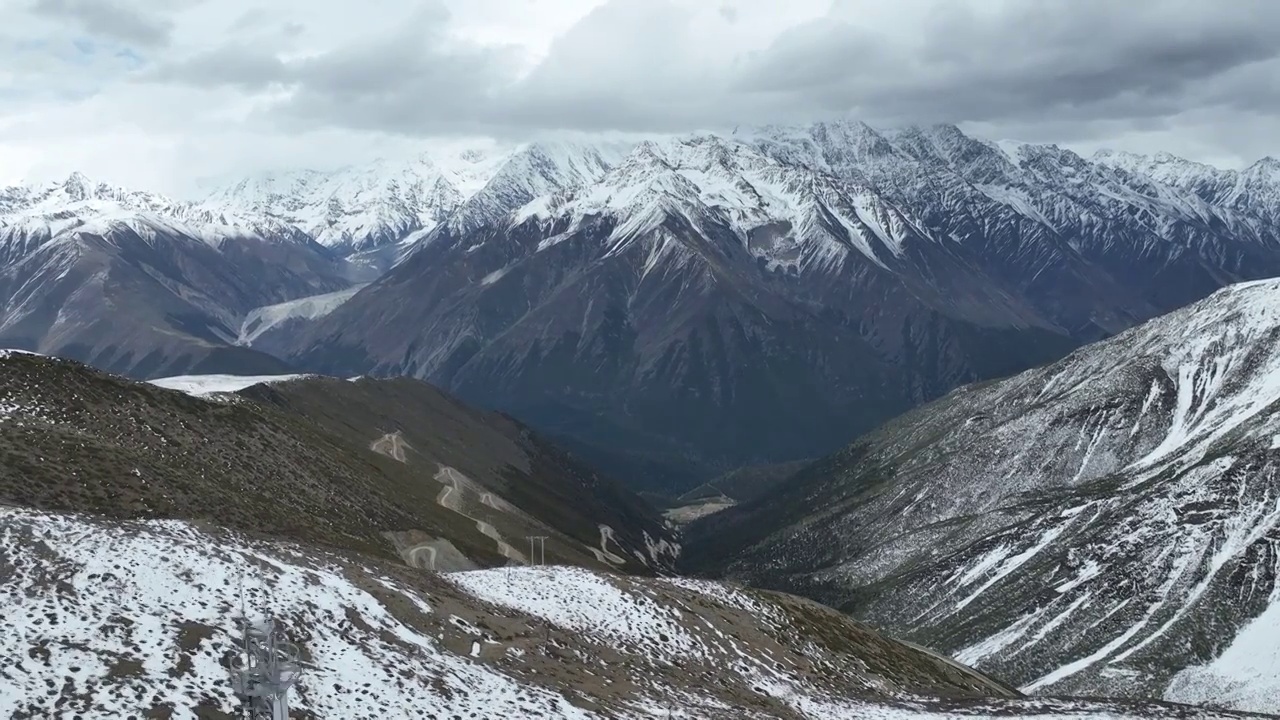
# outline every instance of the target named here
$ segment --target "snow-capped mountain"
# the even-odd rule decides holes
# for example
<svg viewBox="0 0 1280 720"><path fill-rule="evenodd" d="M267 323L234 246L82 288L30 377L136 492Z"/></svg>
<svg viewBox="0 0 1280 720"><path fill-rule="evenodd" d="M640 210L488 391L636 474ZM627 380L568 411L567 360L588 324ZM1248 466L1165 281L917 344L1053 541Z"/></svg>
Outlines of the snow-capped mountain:
<svg viewBox="0 0 1280 720"><path fill-rule="evenodd" d="M464 233L485 225L505 220L508 214L532 201L578 190L596 183L612 168L624 159L635 144L616 141L561 140L530 143L513 152L484 186L468 197L467 202L451 223L453 232Z"/></svg>
<svg viewBox="0 0 1280 720"><path fill-rule="evenodd" d="M1280 279L1234 285L1190 306L1073 353L1058 363L996 383L965 387L899 418L792 477L784 489L697 522L686 542L701 555L692 562L759 584L807 593L881 627L1017 683L1025 693L1152 697L1256 711L1273 711L1280 700L1280 657L1274 649L1280 628L1277 540L1280 536Z"/></svg>
<svg viewBox="0 0 1280 720"><path fill-rule="evenodd" d="M215 216L228 212L289 223L323 245L346 255L400 242L413 233L429 231L454 212L461 203L481 189L506 160L505 152L475 150L451 155L425 153L406 159L376 161L370 164L328 172L306 171L267 174L248 178L214 192L194 207Z"/></svg>
<svg viewBox="0 0 1280 720"><path fill-rule="evenodd" d="M770 153L829 173L866 178L937 237L950 239L974 250L1042 302L1069 306L1070 296L1108 281L1161 312L1199 299L1232 278L1269 276L1280 272L1275 260L1280 247L1276 218L1269 202L1235 204L1199 195L1156 174L1122 173L1103 162L1093 162L1053 145L988 142L966 136L953 126L912 127L881 133L859 123L822 123L803 129L763 129L744 138ZM1077 314L1062 318L1073 332L1088 332L1091 325L1110 333L1127 326L1125 319Z"/></svg>
<svg viewBox="0 0 1280 720"><path fill-rule="evenodd" d="M12 255L14 246L37 244L60 235L76 232L103 233L117 227L128 227L141 232L182 235L201 239L216 246L230 239L247 239L287 241L305 244L310 238L287 223L266 216L236 215L225 210L214 212L207 208L154 193L129 189L105 183L94 182L81 173L73 173L63 181L39 185L22 185L0 188L0 246Z"/></svg>
<svg viewBox="0 0 1280 720"><path fill-rule="evenodd" d="M882 420L965 382L1015 372L1204 297L1227 283L1280 274L1276 162L1268 158L1243 171L1221 171L1166 156L1143 158L1109 152L1089 160L1057 146L983 141L947 125L879 131L853 120L672 137L637 144L587 138L453 152L434 151L331 172L296 172L249 178L191 204L71 180L56 189L4 191L0 255L9 266L70 226L89 232L103 224L143 235L200 239L226 256L253 250L253 288L253 297L202 300L228 293L199 286L173 291L217 330L199 337L216 345L238 337L246 315L255 308L331 292L387 274L331 313L302 313L270 333L269 349L309 368L346 374L405 373L443 383L476 402L513 412L567 439L601 463L667 484L695 483L731 467L821 455ZM22 344L51 351L102 343L41 343L47 332L26 330ZM345 282L305 280L337 262ZM173 334L138 339L134 359ZM99 351L77 356L116 361Z"/></svg>
<svg viewBox="0 0 1280 720"><path fill-rule="evenodd" d="M503 215L537 197L581 187L597 180L632 147L628 143L613 141L561 140L450 151L430 150L408 158L377 161L326 172L307 170L254 176L216 190L193 208L214 218L227 214L285 223L353 261L382 270L402 260L448 218L458 227L473 227Z"/></svg>
<svg viewBox="0 0 1280 720"><path fill-rule="evenodd" d="M573 162L602 174L577 173L569 186L527 188L479 215L460 214L423 237L412 256L298 337L287 357L303 365L336 373L407 373L446 385L475 402L507 410L567 439L598 462L657 484L676 485L725 467L822 455L876 423L962 383L1012 373L1201 298L1230 282L1280 274L1280 230L1266 208L1222 201L1144 174L1089 160L1057 147L981 141L948 125L881 132L854 121L743 129L730 135L700 134L639 143L617 162Z"/></svg>
<svg viewBox="0 0 1280 720"><path fill-rule="evenodd" d="M1273 220L1280 216L1280 160L1268 156L1242 170L1222 170L1206 164L1189 161L1165 152L1150 156L1114 151L1100 151L1094 155L1094 161L1189 192L1208 203L1248 213L1261 213Z"/></svg>
<svg viewBox="0 0 1280 720"><path fill-rule="evenodd" d="M288 224L265 218L254 220L222 214L215 218L194 207L156 194L126 190L73 174L61 183L0 189L0 341L13 346L76 357L116 371L139 375L155 372L170 374L199 368L247 371L281 371L287 366L268 355L233 346L241 316L257 306L348 287L355 275L346 263Z"/></svg>

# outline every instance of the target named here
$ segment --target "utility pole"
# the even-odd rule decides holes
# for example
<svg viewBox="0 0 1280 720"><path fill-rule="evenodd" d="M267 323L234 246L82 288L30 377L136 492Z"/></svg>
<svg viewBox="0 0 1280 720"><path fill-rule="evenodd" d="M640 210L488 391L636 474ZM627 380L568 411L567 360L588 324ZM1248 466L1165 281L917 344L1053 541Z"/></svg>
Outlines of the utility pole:
<svg viewBox="0 0 1280 720"><path fill-rule="evenodd" d="M545 541L548 536L526 536L530 543L529 565L545 565ZM539 542L539 546L541 551L541 561L535 561L535 540Z"/></svg>
<svg viewBox="0 0 1280 720"><path fill-rule="evenodd" d="M275 620L270 618L258 623L250 622L242 607L241 615L236 618L241 630L241 653L232 660L230 670L233 690L242 702L242 717L246 720L288 720L288 691L300 674L299 653L297 646L285 640L277 627Z"/></svg>

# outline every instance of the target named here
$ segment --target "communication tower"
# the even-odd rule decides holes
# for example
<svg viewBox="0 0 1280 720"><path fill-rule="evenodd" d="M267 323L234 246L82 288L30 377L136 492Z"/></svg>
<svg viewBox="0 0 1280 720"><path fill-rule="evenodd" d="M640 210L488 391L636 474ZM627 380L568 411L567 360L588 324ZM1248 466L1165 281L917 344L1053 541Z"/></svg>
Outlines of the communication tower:
<svg viewBox="0 0 1280 720"><path fill-rule="evenodd" d="M230 669L233 691L241 700L244 720L288 720L288 692L301 672L298 647L284 639L275 620L270 618L256 623L249 620L243 611L236 619L241 631L240 643L242 652L232 660Z"/></svg>

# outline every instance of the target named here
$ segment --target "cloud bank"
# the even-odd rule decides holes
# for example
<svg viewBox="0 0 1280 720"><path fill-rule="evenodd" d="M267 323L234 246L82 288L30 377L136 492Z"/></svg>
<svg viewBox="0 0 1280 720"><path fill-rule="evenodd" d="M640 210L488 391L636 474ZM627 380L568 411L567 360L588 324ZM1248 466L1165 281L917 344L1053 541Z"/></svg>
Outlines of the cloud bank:
<svg viewBox="0 0 1280 720"><path fill-rule="evenodd" d="M152 185L177 187L202 174L246 172L273 165L332 165L442 137L483 136L515 141L561 131L672 132L850 116L881 126L949 121L987 137L1057 142L1087 151L1103 145L1148 152L1163 149L1219 164L1238 166L1279 150L1280 2L1237 0L1229 8L1193 1L1021 0L727 0L718 4L695 0L489 0L485 2L384 0L377 11L337 0L281 0L268 6L246 0L35 0L0 38L0 97L0 172L80 170L111 172L128 161Z"/></svg>

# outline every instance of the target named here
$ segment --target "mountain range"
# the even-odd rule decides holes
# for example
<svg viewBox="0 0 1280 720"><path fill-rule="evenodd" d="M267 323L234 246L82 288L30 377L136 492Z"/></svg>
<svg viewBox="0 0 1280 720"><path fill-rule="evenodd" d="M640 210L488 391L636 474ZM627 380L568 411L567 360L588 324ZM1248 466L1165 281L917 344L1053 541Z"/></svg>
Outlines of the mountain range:
<svg viewBox="0 0 1280 720"><path fill-rule="evenodd" d="M881 131L844 120L624 142L591 138L435 153L326 172L275 173L234 182L197 201L181 202L72 178L60 184L0 190L0 341L12 346L72 357L136 377L212 372L406 375L430 381L481 407L506 411L636 488L678 494L733 468L819 456L895 415L968 382L1012 374L1206 296L1226 284L1280 274L1277 162L1269 157L1242 171L1225 171L1164 155L1104 153L1088 158L1055 146L987 142L945 125Z"/></svg>
<svg viewBox="0 0 1280 720"><path fill-rule="evenodd" d="M715 575L811 596L889 632L948 654L1036 694L1151 697L1263 712L1280 707L1280 595L1276 584L1280 528L1280 279L1228 286L1207 299L1008 379L966 386L867 433L842 450L803 468L755 498L694 521L685 532L687 566Z"/></svg>
<svg viewBox="0 0 1280 720"><path fill-rule="evenodd" d="M803 128L769 128L727 136L700 135L641 143L597 182L540 197L517 208L444 222L420 241L417 250L343 305L298 332L281 356L300 366L331 373L406 374L431 380L482 406L502 408L551 434L596 464L646 489L683 490L732 467L819 456L886 419L966 382L1008 375L1196 300L1228 283L1280 273L1280 238L1272 211L1236 201L1226 174L1212 187L1169 185L1145 174L1050 146L1005 147L969 138L952 127L918 128L883 134L857 123L826 123ZM1275 196L1275 178L1250 170L1233 181L1253 197Z"/></svg>

